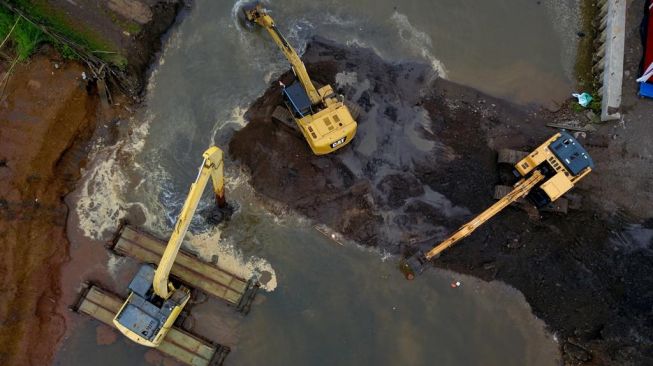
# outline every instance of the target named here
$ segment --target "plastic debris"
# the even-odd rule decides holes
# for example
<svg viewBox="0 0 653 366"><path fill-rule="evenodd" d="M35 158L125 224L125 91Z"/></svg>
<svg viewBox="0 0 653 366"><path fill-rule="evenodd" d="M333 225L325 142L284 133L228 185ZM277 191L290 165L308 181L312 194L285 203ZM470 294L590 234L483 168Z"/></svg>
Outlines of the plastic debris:
<svg viewBox="0 0 653 366"><path fill-rule="evenodd" d="M457 288L457 287L461 286L461 282L457 281L453 282L452 282L450 286L453 288Z"/></svg>
<svg viewBox="0 0 653 366"><path fill-rule="evenodd" d="M585 92L584 92L580 94L576 93L573 93L572 96L578 99L578 103L583 107L587 107L592 100L593 99L591 95Z"/></svg>
<svg viewBox="0 0 653 366"><path fill-rule="evenodd" d="M638 83L647 82L653 75L653 63L651 63L644 72L642 76L635 81L640 82Z"/></svg>
<svg viewBox="0 0 653 366"><path fill-rule="evenodd" d="M85 72L82 72L81 76L83 80L86 80L87 78L87 76Z"/></svg>

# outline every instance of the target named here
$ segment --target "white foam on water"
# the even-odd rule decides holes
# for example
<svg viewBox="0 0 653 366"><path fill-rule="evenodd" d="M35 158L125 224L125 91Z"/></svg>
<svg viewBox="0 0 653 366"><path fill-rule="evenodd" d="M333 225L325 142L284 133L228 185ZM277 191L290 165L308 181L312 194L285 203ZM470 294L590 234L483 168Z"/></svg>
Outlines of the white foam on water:
<svg viewBox="0 0 653 366"><path fill-rule="evenodd" d="M379 49L358 38L354 37L345 41L345 45L349 47L356 47L368 49L372 50L375 54L382 58L385 58L385 53L383 52Z"/></svg>
<svg viewBox="0 0 653 366"><path fill-rule="evenodd" d="M211 261L216 255L218 258L218 266L228 271L246 279L254 277L259 279L264 275L269 275L269 279L266 283L261 282L261 288L268 292L273 291L277 286L277 282L276 273L269 262L262 258L253 256L246 259L243 257L242 252L238 249L228 240L221 240L221 231L217 226L208 231L200 234L187 233L187 242L192 249L196 251L199 256L206 261Z"/></svg>
<svg viewBox="0 0 653 366"><path fill-rule="evenodd" d="M356 19L345 19L335 15L331 13L327 13L322 20L323 24L330 25L335 25L346 28L356 27L359 23Z"/></svg>
<svg viewBox="0 0 653 366"><path fill-rule="evenodd" d="M247 122L244 117L245 114L248 108L249 107L237 105L232 110L229 119L225 122L234 123L244 128L247 123Z"/></svg>
<svg viewBox="0 0 653 366"><path fill-rule="evenodd" d="M276 70L271 70L266 73L264 77L264 80L266 84L270 84L272 80L277 78L281 74Z"/></svg>
<svg viewBox="0 0 653 366"><path fill-rule="evenodd" d="M119 198L124 188L125 176L115 162L115 152L109 152L108 156L104 152L96 156L98 162L90 171L85 173L82 179L81 194L75 208L79 221L79 225L86 237L94 239L102 239L105 233L117 227L119 222L125 215L124 202Z"/></svg>
<svg viewBox="0 0 653 366"><path fill-rule="evenodd" d="M148 132L151 119L149 119L132 130L132 134L115 145L108 147L95 146L91 154L91 168L83 173L79 193L79 198L75 206L75 210L79 220L79 226L86 237L93 239L105 239L106 235L114 230L119 226L120 220L124 218L128 209L137 203L126 202L123 198L128 180L123 167L130 165L122 160L127 159L143 149ZM146 208L140 205L148 217Z"/></svg>
<svg viewBox="0 0 653 366"><path fill-rule="evenodd" d="M413 26L405 15L395 11L390 18L393 24L398 30L400 38L409 46L411 50L419 55L428 61L433 69L440 77L445 78L447 74L444 65L432 53L432 41L429 35L419 30Z"/></svg>
<svg viewBox="0 0 653 366"><path fill-rule="evenodd" d="M354 87L358 86L358 76L356 72L348 72L344 71L336 74L335 79L336 85L341 88L345 87L346 86L350 86Z"/></svg>
<svg viewBox="0 0 653 366"><path fill-rule="evenodd" d="M248 109L248 105L235 105L231 110L229 116L223 119L220 119L215 122L210 136L211 136L207 146L216 144L216 139L223 127L236 125L239 127L236 129L240 129L246 126L247 120L243 117ZM226 146L222 146L221 149L226 150Z"/></svg>
<svg viewBox="0 0 653 366"><path fill-rule="evenodd" d="M117 280L118 273L119 269L121 266L127 259L126 257L123 257L110 253L109 256L107 263L108 272L114 280Z"/></svg>

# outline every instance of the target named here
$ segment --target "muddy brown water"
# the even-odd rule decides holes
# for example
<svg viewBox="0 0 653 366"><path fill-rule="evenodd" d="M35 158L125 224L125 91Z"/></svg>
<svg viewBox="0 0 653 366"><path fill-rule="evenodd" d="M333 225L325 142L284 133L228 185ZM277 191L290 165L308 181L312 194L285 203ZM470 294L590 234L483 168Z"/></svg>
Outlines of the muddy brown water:
<svg viewBox="0 0 653 366"><path fill-rule="evenodd" d="M192 330L232 347L227 365L282 365L427 364L436 359L439 364L550 365L558 364L557 344L517 291L498 283L487 283L451 273L431 270L417 281L407 283L396 269L396 258L346 242L339 243L320 234L311 223L278 207L264 206L246 182L247 178L234 163L227 159L228 199L239 207L229 224L209 229L200 217L194 221L188 246L206 258L262 276L272 291L262 292L248 317L235 316L229 308L212 301L194 306ZM70 297L82 280L99 279L121 295L136 263L99 253L102 241L109 239L123 217L162 235L169 232L196 171L202 151L212 143L225 147L234 129L242 128L244 110L287 65L265 34L242 31L232 13L238 4L197 0L181 24L171 32L159 63L154 67L144 108L133 120L106 127L110 132L100 132L87 170L78 190L68 199L71 209L72 260L63 279ZM368 47L392 62L415 61L427 63L447 78L520 103L547 103L563 99L570 90L573 61L573 27L576 11L572 1L556 1L547 5L515 0L488 2L442 0L434 2L348 2L337 0L317 4L296 1L274 2L268 5L291 42L301 51L311 35L320 35L341 43ZM69 331L55 363L59 365L121 365L161 364L165 361L87 319L70 315ZM463 282L459 288L450 288L452 281ZM92 271L85 267L92 258ZM206 198L200 208L210 204Z"/></svg>

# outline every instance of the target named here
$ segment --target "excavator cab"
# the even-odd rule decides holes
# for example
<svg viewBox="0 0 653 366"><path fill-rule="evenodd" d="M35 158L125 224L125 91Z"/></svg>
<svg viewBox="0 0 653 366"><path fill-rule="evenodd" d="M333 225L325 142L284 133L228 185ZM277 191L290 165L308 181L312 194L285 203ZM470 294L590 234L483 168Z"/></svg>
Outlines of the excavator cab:
<svg viewBox="0 0 653 366"><path fill-rule="evenodd" d="M594 164L592 159L584 148L572 135L565 131L561 131L560 133L516 164L516 170L523 169L526 165L530 166L536 164L537 168L545 177L546 181L532 190L526 197L530 201L537 207L541 208L556 200L573 188L575 182L594 168Z"/></svg>
<svg viewBox="0 0 653 366"><path fill-rule="evenodd" d="M190 299L190 290L183 286L176 288L168 299L161 298L154 292L153 285L155 270L152 265L142 265L129 285L130 295L114 318L114 324L119 330L133 341L139 344L150 347L157 347L161 342L176 320L183 308Z"/></svg>
<svg viewBox="0 0 653 366"><path fill-rule="evenodd" d="M294 118L303 118L304 116L313 114L311 102L301 84L295 81L288 87L282 84L284 100L288 108L291 112Z"/></svg>

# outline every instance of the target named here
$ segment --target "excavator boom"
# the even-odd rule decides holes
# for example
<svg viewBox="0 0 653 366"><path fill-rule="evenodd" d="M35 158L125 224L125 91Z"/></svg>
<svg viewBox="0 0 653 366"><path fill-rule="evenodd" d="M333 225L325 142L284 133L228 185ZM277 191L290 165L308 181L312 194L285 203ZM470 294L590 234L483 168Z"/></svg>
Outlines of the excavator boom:
<svg viewBox="0 0 653 366"><path fill-rule="evenodd" d="M216 200L219 206L224 205L224 187L223 152L217 147L210 147L203 155L204 160L200 168L195 182L191 184L190 190L176 224L155 273L153 283L155 294L166 300L174 289L169 280L169 275L193 216L209 179L212 178L216 195Z"/></svg>
<svg viewBox="0 0 653 366"><path fill-rule="evenodd" d="M545 176L537 171L527 179L523 179L517 183L512 191L473 219L459 228L456 232L425 254L426 259L429 260L440 255L440 253L447 249L466 237L509 205L526 196Z"/></svg>
<svg viewBox="0 0 653 366"><path fill-rule="evenodd" d="M283 53L289 62L296 76L306 92L312 104L314 105L322 102L322 99L312 82L308 74L304 64L295 50L280 32L276 26L274 21L270 15L264 10L260 4L258 4L251 9L244 10L246 16L249 21L254 22L266 29L274 41Z"/></svg>

